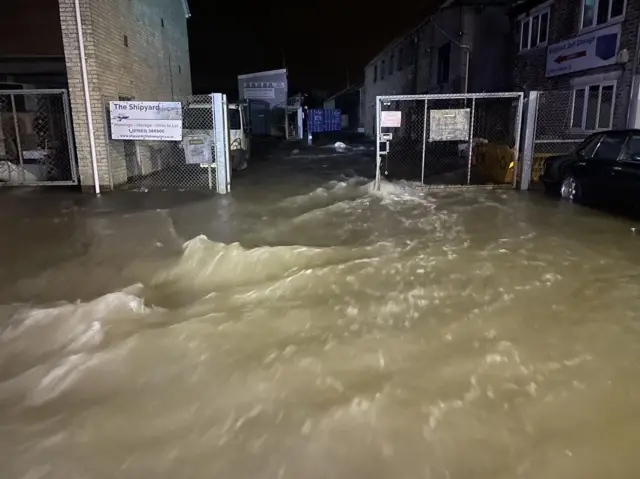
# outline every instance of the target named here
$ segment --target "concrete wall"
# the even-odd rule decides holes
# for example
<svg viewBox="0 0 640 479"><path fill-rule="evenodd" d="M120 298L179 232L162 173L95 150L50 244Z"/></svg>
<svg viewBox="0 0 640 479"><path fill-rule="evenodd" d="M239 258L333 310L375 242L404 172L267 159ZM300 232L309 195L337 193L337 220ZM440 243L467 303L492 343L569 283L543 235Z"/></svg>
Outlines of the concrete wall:
<svg viewBox="0 0 640 479"><path fill-rule="evenodd" d="M373 135L375 126L375 98L379 95L430 94L460 93L464 91L466 71L467 53L460 45L470 46L468 92L505 91L510 83L510 22L505 9L500 7L475 8L455 5L438 12L416 29L394 40L365 67L365 82L361 101L366 134ZM451 43L449 77L447 82L438 82L438 49L447 43ZM396 64L393 72L389 72L388 66L392 53ZM401 69L396 68L399 56L406 58ZM379 77L383 59L386 67L384 78ZM378 67L378 78L374 83L374 70ZM414 57L409 53L413 47L418 49Z"/></svg>
<svg viewBox="0 0 640 479"><path fill-rule="evenodd" d="M514 68L513 82L516 89L525 90L558 90L568 92L564 97L569 98L573 83L584 77L600 77L610 79L617 79L614 109L613 128L623 128L627 126L627 117L630 108L635 111L638 106L634 104L630 107L631 88L635 69L638 73L638 65L634 62L638 29L640 25L640 2L633 0L627 0L625 15L621 20L597 27L602 28L611 24L620 23L621 27L619 50L625 49L629 52L630 62L626 65L613 65L547 78L545 77L547 52L546 45L519 53L519 17L513 17L512 55ZM581 0L555 0L549 3L550 12L549 35L549 45L580 35L580 24ZM539 123L552 120L539 117ZM534 11L538 6L528 12Z"/></svg>
<svg viewBox="0 0 640 479"><path fill-rule="evenodd" d="M166 100L191 95L191 83L186 14L182 0L80 0L93 122L96 139L100 183L104 189L127 181L127 163L132 158L126 158L124 142L109 140L105 113L107 102L124 97L140 100ZM59 7L66 62L80 177L83 187L92 187L93 181L84 95L81 74L75 13L73 0L59 0ZM147 173L152 169L162 167L159 163L151 164L150 158L157 145L153 142L139 142L139 155Z"/></svg>

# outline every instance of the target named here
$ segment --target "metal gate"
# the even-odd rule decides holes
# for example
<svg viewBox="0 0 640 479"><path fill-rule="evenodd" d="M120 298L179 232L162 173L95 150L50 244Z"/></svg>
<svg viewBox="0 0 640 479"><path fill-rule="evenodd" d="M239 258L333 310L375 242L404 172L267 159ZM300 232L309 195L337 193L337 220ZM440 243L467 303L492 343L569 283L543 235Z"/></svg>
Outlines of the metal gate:
<svg viewBox="0 0 640 479"><path fill-rule="evenodd" d="M0 185L74 185L78 184L72 128L67 91L58 89L39 90L0 90Z"/></svg>
<svg viewBox="0 0 640 479"><path fill-rule="evenodd" d="M433 187L492 186L502 185L515 187L518 168L518 150L522 117L523 94L516 92L503 93L455 94L445 95L412 95L378 96L376 102L377 162L376 186L383 176L392 179L401 179L418 182Z"/></svg>

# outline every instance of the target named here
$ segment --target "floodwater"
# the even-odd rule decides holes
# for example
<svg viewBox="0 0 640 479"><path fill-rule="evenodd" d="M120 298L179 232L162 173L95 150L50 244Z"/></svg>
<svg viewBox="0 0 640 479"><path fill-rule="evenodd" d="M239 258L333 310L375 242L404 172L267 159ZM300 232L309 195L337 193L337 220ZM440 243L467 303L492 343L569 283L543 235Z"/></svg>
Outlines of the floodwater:
<svg viewBox="0 0 640 479"><path fill-rule="evenodd" d="M540 479L638 478L640 473L640 239L632 232L633 222L539 196L503 190L424 191L408 183L383 183L380 193L370 189L371 159L357 150L341 155L328 149L324 154L303 152L256 164L236 180L232 197L212 197L190 193L118 193L95 199L62 192L0 191L0 477L7 479L193 478Z"/></svg>

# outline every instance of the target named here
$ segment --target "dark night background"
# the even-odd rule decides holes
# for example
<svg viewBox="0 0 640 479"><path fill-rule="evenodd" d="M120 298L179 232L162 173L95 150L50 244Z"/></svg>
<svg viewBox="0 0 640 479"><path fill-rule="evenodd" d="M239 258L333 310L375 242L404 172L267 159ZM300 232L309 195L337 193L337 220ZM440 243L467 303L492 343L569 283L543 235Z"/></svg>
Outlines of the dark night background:
<svg viewBox="0 0 640 479"><path fill-rule="evenodd" d="M318 89L334 92L346 87L347 77L352 85L362 81L364 66L390 41L404 31L418 24L430 10L430 0L395 0L389 3L382 2L376 6L369 1L355 0L350 1L326 0L319 2L261 2L245 0L222 1L218 0L189 0L192 16L189 22L192 74L194 93L205 93L216 91L231 93L237 91L237 74L283 68L283 54L288 69L290 93Z"/></svg>

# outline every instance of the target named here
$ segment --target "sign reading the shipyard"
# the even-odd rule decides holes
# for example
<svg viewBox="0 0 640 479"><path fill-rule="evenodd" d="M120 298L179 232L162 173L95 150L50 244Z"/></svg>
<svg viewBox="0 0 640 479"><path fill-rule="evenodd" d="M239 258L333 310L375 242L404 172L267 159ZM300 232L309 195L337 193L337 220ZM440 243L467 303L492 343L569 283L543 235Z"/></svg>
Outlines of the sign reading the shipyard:
<svg viewBox="0 0 640 479"><path fill-rule="evenodd" d="M182 141L182 106L180 102L153 102L131 101L110 102L111 136L113 140L149 140Z"/></svg>
<svg viewBox="0 0 640 479"><path fill-rule="evenodd" d="M547 46L546 77L561 75L614 64L616 60L620 30L620 23L612 26L595 31L558 43Z"/></svg>
<svg viewBox="0 0 640 479"><path fill-rule="evenodd" d="M469 141L470 113L470 109L465 109L454 109L430 110L430 124L429 141Z"/></svg>

